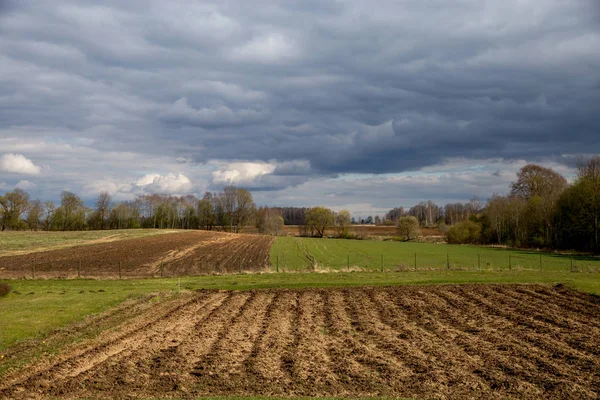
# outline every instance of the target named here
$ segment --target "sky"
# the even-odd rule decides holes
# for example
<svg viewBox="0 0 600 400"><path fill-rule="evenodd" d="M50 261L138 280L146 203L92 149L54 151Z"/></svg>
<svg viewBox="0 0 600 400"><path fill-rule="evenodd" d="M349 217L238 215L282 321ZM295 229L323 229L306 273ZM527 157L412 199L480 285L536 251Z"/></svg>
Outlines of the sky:
<svg viewBox="0 0 600 400"><path fill-rule="evenodd" d="M63 190L73 191L90 203L102 191L109 191L115 200L129 200L142 193L195 194L221 190L226 184L249 188L257 204L277 206L326 206L364 215L380 213L398 206L409 207L428 198L440 204L507 193L518 169L529 163L539 163L573 179L578 158L600 153L600 4L595 0L404 0L354 1L308 0L200 1L108 0L46 1L0 0L0 193L20 186L35 198L57 200Z"/></svg>

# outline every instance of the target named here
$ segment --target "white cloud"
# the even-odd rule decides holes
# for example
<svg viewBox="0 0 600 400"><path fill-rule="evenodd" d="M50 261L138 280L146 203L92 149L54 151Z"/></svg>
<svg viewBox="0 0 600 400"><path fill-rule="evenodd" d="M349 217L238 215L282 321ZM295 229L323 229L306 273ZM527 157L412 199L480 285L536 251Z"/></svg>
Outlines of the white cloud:
<svg viewBox="0 0 600 400"><path fill-rule="evenodd" d="M129 200L133 199L135 195L147 193L166 194L178 195L190 193L193 186L191 180L186 176L180 173L176 174L170 173L165 175L155 174L147 174L132 182L123 180L119 182L109 179L101 179L85 185L84 191L87 196L95 196L102 192L106 191L117 200Z"/></svg>
<svg viewBox="0 0 600 400"><path fill-rule="evenodd" d="M130 192L131 188L131 184L119 184L107 179L103 179L95 181L89 183L84 186L84 193L89 196L94 196L99 194L103 192L107 192L111 195L114 195L120 192Z"/></svg>
<svg viewBox="0 0 600 400"><path fill-rule="evenodd" d="M133 190L140 190L147 193L176 194L189 193L193 187L190 179L181 173L176 174L170 173L166 175L151 174L146 175L139 179L135 182Z"/></svg>
<svg viewBox="0 0 600 400"><path fill-rule="evenodd" d="M252 162L244 162L242 163L231 163L219 170L213 172L213 182L221 184L229 184L250 183L263 176L271 174L276 169L276 164Z"/></svg>
<svg viewBox="0 0 600 400"><path fill-rule="evenodd" d="M10 173L33 175L40 174L41 168L33 163L32 161L21 154L8 153L0 156L0 171Z"/></svg>
<svg viewBox="0 0 600 400"><path fill-rule="evenodd" d="M25 190L29 190L37 187L38 186L34 183L30 181L26 180L21 180L14 186L17 188Z"/></svg>

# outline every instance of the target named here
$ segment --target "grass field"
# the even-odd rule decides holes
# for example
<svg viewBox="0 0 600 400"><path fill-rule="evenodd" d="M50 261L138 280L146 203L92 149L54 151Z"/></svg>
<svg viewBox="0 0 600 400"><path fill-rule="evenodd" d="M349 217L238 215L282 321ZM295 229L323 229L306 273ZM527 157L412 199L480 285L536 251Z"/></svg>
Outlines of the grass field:
<svg viewBox="0 0 600 400"><path fill-rule="evenodd" d="M70 247L95 243L99 243L134 238L177 232L177 230L137 229L130 230L79 231L67 232L44 232L40 231L36 232L29 231L17 232L0 232L0 256L7 256Z"/></svg>
<svg viewBox="0 0 600 400"><path fill-rule="evenodd" d="M320 269L351 270L385 270L446 269L495 270L523 270L568 271L600 272L600 258L596 257L558 254L521 250L513 250L476 246L379 241L277 237L271 251L271 263L274 268L289 271Z"/></svg>

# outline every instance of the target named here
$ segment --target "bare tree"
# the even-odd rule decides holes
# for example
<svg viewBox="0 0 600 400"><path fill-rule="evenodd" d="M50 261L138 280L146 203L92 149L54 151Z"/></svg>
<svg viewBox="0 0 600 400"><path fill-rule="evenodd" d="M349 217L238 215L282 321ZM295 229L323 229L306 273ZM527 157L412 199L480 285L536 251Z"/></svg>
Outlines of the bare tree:
<svg viewBox="0 0 600 400"><path fill-rule="evenodd" d="M483 209L483 205L481 201L477 196L473 196L471 200L469 202L467 208L468 206L469 214L472 215L476 215L480 213Z"/></svg>
<svg viewBox="0 0 600 400"><path fill-rule="evenodd" d="M335 227L338 237L344 237L348 232L348 228L351 224L351 214L349 210L342 210L335 214Z"/></svg>
<svg viewBox="0 0 600 400"><path fill-rule="evenodd" d="M249 224L255 212L256 207L251 194L248 190L241 188L237 188L236 193L236 204L234 216L235 230L236 232L240 232L243 228Z"/></svg>
<svg viewBox="0 0 600 400"><path fill-rule="evenodd" d="M582 161L579 162L578 171L578 179L588 187L591 195L591 205L589 214L592 221L593 229L593 246L596 251L600 249L599 235L600 217L600 156L595 156L586 162Z"/></svg>
<svg viewBox="0 0 600 400"><path fill-rule="evenodd" d="M197 202L197 212L199 225L200 229L211 230L215 224L215 207L212 194L210 192L206 192L203 198Z"/></svg>
<svg viewBox="0 0 600 400"><path fill-rule="evenodd" d="M384 219L393 222L394 224L397 223L398 219L405 214L405 212L403 207L398 207L391 210L385 215Z"/></svg>
<svg viewBox="0 0 600 400"><path fill-rule="evenodd" d="M256 211L256 226L259 232L274 235L278 235L283 232L284 222L283 218L281 214L281 210L277 208L261 207Z"/></svg>
<svg viewBox="0 0 600 400"><path fill-rule="evenodd" d="M60 217L61 229L64 231L72 229L81 229L85 224L85 207L81 198L72 192L66 191L61 192L61 205L57 211L57 217Z"/></svg>
<svg viewBox="0 0 600 400"><path fill-rule="evenodd" d="M498 243L502 243L507 231L508 221L508 202L505 197L494 194L488 201L486 209L489 218L492 231L495 236Z"/></svg>
<svg viewBox="0 0 600 400"><path fill-rule="evenodd" d="M26 221L30 228L31 229L36 231L39 230L40 222L41 217L43 212L43 206L40 200L36 200L31 202L27 212L27 217Z"/></svg>
<svg viewBox="0 0 600 400"><path fill-rule="evenodd" d="M511 195L522 197L528 200L534 196L545 197L558 195L567 188L568 184L565 178L551 169L532 164L528 164L520 169L517 175L517 181L511 184Z"/></svg>
<svg viewBox="0 0 600 400"><path fill-rule="evenodd" d="M106 221L108 216L110 212L111 202L111 197L109 193L103 190L98 197L96 203L96 210L98 217L101 230L104 230Z"/></svg>
<svg viewBox="0 0 600 400"><path fill-rule="evenodd" d="M47 230L51 230L54 223L56 208L56 207L52 201L47 201L43 203L44 221L44 229Z"/></svg>

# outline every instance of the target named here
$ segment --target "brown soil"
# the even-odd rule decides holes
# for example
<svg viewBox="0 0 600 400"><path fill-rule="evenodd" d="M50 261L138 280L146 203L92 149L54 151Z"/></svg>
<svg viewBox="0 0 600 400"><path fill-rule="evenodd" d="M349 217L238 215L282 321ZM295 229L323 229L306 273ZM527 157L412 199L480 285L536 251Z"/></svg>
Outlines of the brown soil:
<svg viewBox="0 0 600 400"><path fill-rule="evenodd" d="M201 231L187 232L92 244L75 248L66 248L14 256L0 257L0 279L27 278L71 278L80 276L88 278L119 278L119 270L122 277L138 277L190 275L264 270L269 264L269 252L274 239L268 236Z"/></svg>
<svg viewBox="0 0 600 400"><path fill-rule="evenodd" d="M157 303L150 299L128 305L119 314L124 316L108 327L96 338L65 346L58 355L44 357L34 365L8 373L0 379L0 398L83 397L105 398L234 395L329 396L394 396L425 398L597 399L600 395L600 299L560 288L531 285L442 285L387 288L272 290L242 292L204 291ZM103 320L111 321L113 313Z"/></svg>

